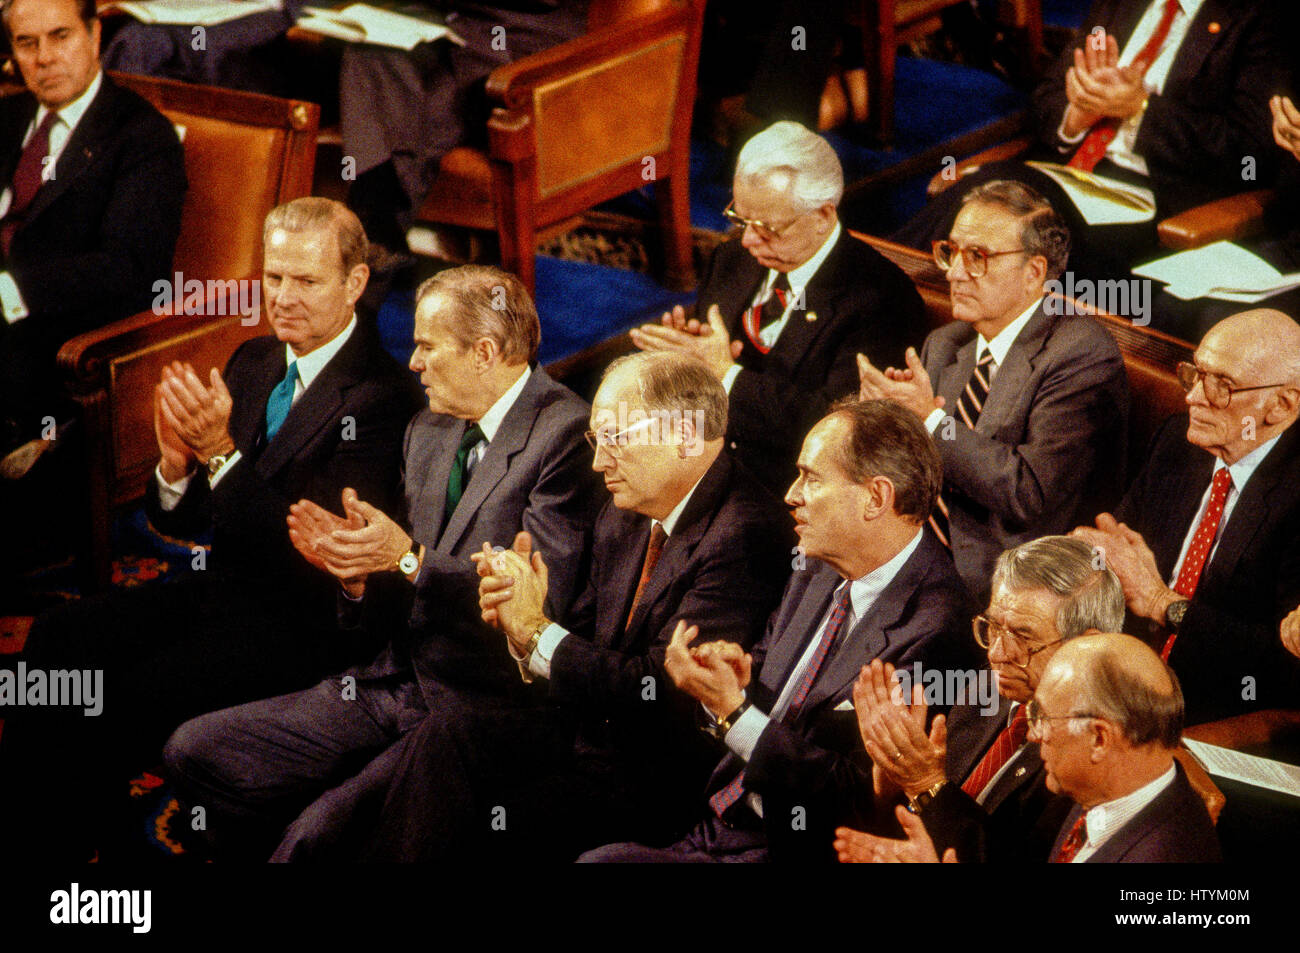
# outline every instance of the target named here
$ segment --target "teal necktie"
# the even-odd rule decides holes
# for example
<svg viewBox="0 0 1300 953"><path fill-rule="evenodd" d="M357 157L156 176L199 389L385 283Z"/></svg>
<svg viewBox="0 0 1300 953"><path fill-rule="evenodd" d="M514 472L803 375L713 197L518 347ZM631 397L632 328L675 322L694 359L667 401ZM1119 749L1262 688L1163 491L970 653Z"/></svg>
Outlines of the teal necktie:
<svg viewBox="0 0 1300 953"><path fill-rule="evenodd" d="M265 414L267 441L272 440L284 422L292 405L298 374L296 360L289 364L284 377L272 392L268 400Z"/></svg>
<svg viewBox="0 0 1300 953"><path fill-rule="evenodd" d="M454 462L449 477L446 498L446 510L448 517L453 512L461 499L466 481L468 458L474 447L487 439L477 423L469 424L459 444Z"/></svg>

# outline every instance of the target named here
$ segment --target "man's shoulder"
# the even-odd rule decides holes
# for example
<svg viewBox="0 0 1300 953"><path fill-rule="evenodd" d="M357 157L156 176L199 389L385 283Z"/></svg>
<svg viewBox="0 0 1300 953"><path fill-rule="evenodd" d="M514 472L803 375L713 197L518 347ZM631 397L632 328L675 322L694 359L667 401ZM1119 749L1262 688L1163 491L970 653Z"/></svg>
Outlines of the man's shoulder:
<svg viewBox="0 0 1300 953"><path fill-rule="evenodd" d="M1122 365L1122 355L1114 338L1096 317L1084 314L1052 314L1045 303L1037 319L1043 321L1044 349L1055 355L1086 356L1094 361L1102 361Z"/></svg>
<svg viewBox="0 0 1300 953"><path fill-rule="evenodd" d="M174 126L152 103L134 91L116 82L105 73L99 93L90 108L108 118L111 125L122 130L129 130L133 137L159 138L168 144L181 144Z"/></svg>
<svg viewBox="0 0 1300 953"><path fill-rule="evenodd" d="M1203 799L1192 787L1179 766L1173 781L1144 808L1113 835L1116 850L1107 853L1104 844L1099 853L1101 859L1111 859L1126 862L1216 862L1221 860L1220 845ZM1109 853L1114 853L1115 857L1105 857Z"/></svg>

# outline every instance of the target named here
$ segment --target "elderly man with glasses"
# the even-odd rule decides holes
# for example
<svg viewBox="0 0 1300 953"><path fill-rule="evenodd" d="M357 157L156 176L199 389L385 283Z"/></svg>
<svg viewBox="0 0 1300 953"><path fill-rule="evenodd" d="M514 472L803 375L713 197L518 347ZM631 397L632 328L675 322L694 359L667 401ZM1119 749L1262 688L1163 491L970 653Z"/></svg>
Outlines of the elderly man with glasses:
<svg viewBox="0 0 1300 953"><path fill-rule="evenodd" d="M947 240L934 243L935 260L949 282L954 322L930 334L919 356L909 349L905 368L880 371L867 356L859 356L861 397L893 399L924 420L944 459L944 487L931 526L952 551L959 572L976 599L986 598L994 562L1001 551L1046 534L1064 532L1121 496L1129 398L1122 357L1110 335L1090 317L1069 314L1062 299L1046 296L1046 283L1060 276L1069 252L1070 236L1053 207L1035 191L1014 181L995 181L969 192Z"/></svg>
<svg viewBox="0 0 1300 953"><path fill-rule="evenodd" d="M732 240L719 247L706 267L694 319L680 308L630 333L636 346L648 350L674 349L694 353L707 362L729 394L728 446L779 496L795 477L794 465L804 436L835 400L852 393L858 382L854 354L864 353L880 364L899 362L906 347L921 342L925 330L923 304L914 286L903 272L868 245L845 234L836 214L843 189L842 167L829 142L796 123L783 120L748 140L738 157L731 202L724 212L736 231Z"/></svg>
<svg viewBox="0 0 1300 953"><path fill-rule="evenodd" d="M1149 460L1114 515L1104 513L1075 533L1100 549L1123 584L1129 611L1151 628L1157 647L1184 684L1189 724L1274 707L1300 707L1300 664L1278 637L1279 625L1300 600L1300 431L1293 426L1300 412L1300 326L1279 310L1260 309L1239 313L1216 324L1203 338L1191 363L1177 369L1187 395L1188 414L1172 417L1157 434Z"/></svg>
<svg viewBox="0 0 1300 953"><path fill-rule="evenodd" d="M972 621L975 641L988 655L989 669L996 674L1000 702L995 712L977 703L954 705L948 716L936 715L927 731L927 705L898 696L889 666L874 662L862 671L853 695L864 746L873 759L873 778L881 810L905 795L911 811L919 817L939 854L952 847L963 862L1040 861L1047 853L1071 804L1048 790L1037 744L1028 739L1027 707L1047 666L1063 643L1088 631L1119 629L1124 617L1124 594L1115 574L1094 564L1091 546L1077 539L1050 535L1006 551L999 557L992 578L993 592L986 610ZM842 861L890 860L906 842L840 829L836 844Z"/></svg>

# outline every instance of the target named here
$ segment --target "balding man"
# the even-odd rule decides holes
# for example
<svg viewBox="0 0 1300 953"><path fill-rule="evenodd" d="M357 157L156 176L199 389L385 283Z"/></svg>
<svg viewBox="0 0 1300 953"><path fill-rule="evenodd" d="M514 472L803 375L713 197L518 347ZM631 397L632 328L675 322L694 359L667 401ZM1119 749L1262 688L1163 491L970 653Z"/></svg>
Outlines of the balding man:
<svg viewBox="0 0 1300 953"><path fill-rule="evenodd" d="M1049 859L1055 863L1091 863L1216 862L1221 860L1218 839L1201 796L1194 791L1174 757L1183 727L1183 697L1177 677L1146 644L1122 633L1084 636L1063 647L1049 665L1028 708L1030 731L1038 739L1049 789L1069 795L1077 804L1062 827Z"/></svg>
<svg viewBox="0 0 1300 953"><path fill-rule="evenodd" d="M1189 411L1166 422L1155 439L1150 457L1114 516L1104 513L1078 534L1100 549L1122 582L1130 612L1158 628L1158 648L1183 682L1190 724L1271 707L1293 707L1300 703L1300 663L1285 650L1278 636L1280 622L1300 601L1300 428L1293 426L1300 412L1300 326L1280 311L1259 309L1228 317L1208 331L1191 362L1178 365Z"/></svg>
<svg viewBox="0 0 1300 953"><path fill-rule="evenodd" d="M864 743L873 760L878 794L902 792L940 852L952 846L964 862L1037 862L1047 855L1070 803L1047 789L1037 743L1028 740L1026 708L1048 664L1064 644L1090 630L1113 630L1123 625L1124 597L1116 575L1095 565L1091 548L1081 540L1051 535L1021 545L1000 555L993 576L993 593L986 610L973 620L975 641L988 653L989 668L996 673L1000 703L994 712L977 703L955 705L947 717L938 716L926 732L927 705L898 697L889 682L891 670L876 663L863 671L853 695ZM836 845L843 861L875 860L877 848L887 856L898 846L895 842L841 829Z"/></svg>
<svg viewBox="0 0 1300 953"><path fill-rule="evenodd" d="M853 392L858 382L854 354L863 353L883 364L900 362L906 346L920 344L925 328L922 301L907 275L869 246L844 234L836 212L843 190L843 171L830 143L797 123L783 120L750 139L739 153L731 203L725 211L738 236L718 248L707 267L698 300L696 320L688 320L682 308L630 333L635 344L644 349L677 349L695 353L707 362L729 393L728 445L776 494L784 494L795 475L794 462L805 434L834 401Z"/></svg>

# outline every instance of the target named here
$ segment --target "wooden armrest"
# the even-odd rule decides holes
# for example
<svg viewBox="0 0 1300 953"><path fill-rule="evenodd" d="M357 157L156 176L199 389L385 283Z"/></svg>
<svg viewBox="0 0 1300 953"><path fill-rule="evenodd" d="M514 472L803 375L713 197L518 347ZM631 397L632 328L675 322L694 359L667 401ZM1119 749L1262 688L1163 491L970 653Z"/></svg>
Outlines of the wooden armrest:
<svg viewBox="0 0 1300 953"><path fill-rule="evenodd" d="M1018 137L979 152L936 174L927 185L927 195L931 197L943 191L961 178L978 170L981 166L1018 157L1028 151L1033 141L1027 137Z"/></svg>
<svg viewBox="0 0 1300 953"><path fill-rule="evenodd" d="M79 335L64 343L57 354L57 364L76 390L101 384L104 362L124 353L135 352L193 334L195 330L210 322L229 320L231 313L225 305L225 294L214 290L206 298L199 314L178 313L175 307L161 312L145 311ZM261 280L259 276L246 280Z"/></svg>
<svg viewBox="0 0 1300 953"><path fill-rule="evenodd" d="M689 3L678 8L666 10L593 31L582 36L499 67L489 75L486 87L488 98L510 110L529 107L533 87L596 66L616 55L621 56L636 48L688 28L692 11Z"/></svg>
<svg viewBox="0 0 1300 953"><path fill-rule="evenodd" d="M1262 223L1264 211L1275 199L1276 193L1269 189L1241 193L1193 208L1159 222L1158 230L1162 246L1176 250L1185 250L1200 247L1219 240L1245 238L1257 230Z"/></svg>
<svg viewBox="0 0 1300 953"><path fill-rule="evenodd" d="M1226 802L1226 798L1190 750L1181 746L1174 753L1175 760L1182 766L1190 786L1203 800L1212 822L1216 825L1223 807Z"/></svg>
<svg viewBox="0 0 1300 953"><path fill-rule="evenodd" d="M1185 736L1205 743L1236 750L1267 745L1292 732L1300 732L1300 710L1284 709L1269 709L1188 727L1184 732Z"/></svg>

